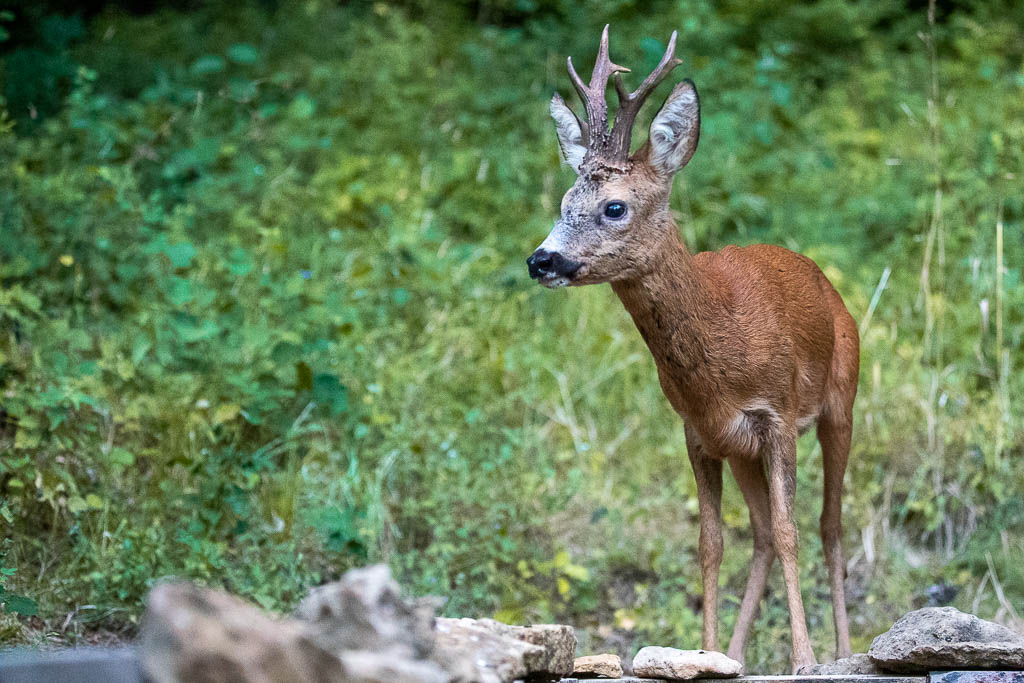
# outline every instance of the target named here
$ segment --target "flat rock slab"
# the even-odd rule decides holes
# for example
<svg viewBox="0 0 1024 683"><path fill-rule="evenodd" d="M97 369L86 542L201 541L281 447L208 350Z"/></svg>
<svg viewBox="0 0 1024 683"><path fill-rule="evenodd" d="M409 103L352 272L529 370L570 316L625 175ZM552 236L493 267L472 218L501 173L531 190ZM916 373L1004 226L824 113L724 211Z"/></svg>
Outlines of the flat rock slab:
<svg viewBox="0 0 1024 683"><path fill-rule="evenodd" d="M766 675L764 676L742 676L730 679L728 683L934 683L924 676L882 675L883 676L866 675ZM604 683L671 683L671 679L653 678L624 677L615 679L596 679ZM1003 681L950 681L946 683L1024 683L1016 680L1005 680ZM560 683L594 683L595 679L576 678L562 678ZM1003 672L956 672L960 673L1005 673Z"/></svg>
<svg viewBox="0 0 1024 683"><path fill-rule="evenodd" d="M640 676L678 680L684 680L698 678L732 678L742 673L742 664L722 653L704 650L683 650L667 647L648 646L641 649L634 658L632 667L634 673Z"/></svg>
<svg viewBox="0 0 1024 683"><path fill-rule="evenodd" d="M872 675L858 674L844 674L806 675L798 674L796 675L753 675L743 676L730 680L729 683L930 683L928 676L917 676L897 674Z"/></svg>
<svg viewBox="0 0 1024 683"><path fill-rule="evenodd" d="M910 673L924 673L939 670L976 669L1024 669L1024 636L998 624L984 620L951 607L930 607L911 612L898 619L891 629L875 638L868 653L872 660L887 670Z"/></svg>
<svg viewBox="0 0 1024 683"><path fill-rule="evenodd" d="M575 658L573 666L573 675L582 678L588 678L617 679L622 677L623 673L620 656L613 654L599 654Z"/></svg>
<svg viewBox="0 0 1024 683"><path fill-rule="evenodd" d="M506 682L525 677L546 675L554 678L571 673L576 645L574 630L570 626L550 624L527 626L512 626L489 619L449 618L437 618L435 622L436 656L440 661L463 661L475 666L473 671L452 676L454 681L491 683L498 681Z"/></svg>
<svg viewBox="0 0 1024 683"><path fill-rule="evenodd" d="M801 668L797 675L839 675L858 674L881 675L885 672L866 654L860 653L828 663L819 664Z"/></svg>
<svg viewBox="0 0 1024 683"><path fill-rule="evenodd" d="M41 652L29 649L0 651L0 681L6 683L145 683L135 650L127 648L79 648L49 652ZM975 671L937 671L929 676L886 675L803 675L781 676L746 676L730 679L729 683L1024 683L1024 671ZM598 679L605 683L667 683L666 679L633 677L623 677L612 679ZM569 677L561 679L561 683L593 683L595 679Z"/></svg>
<svg viewBox="0 0 1024 683"><path fill-rule="evenodd" d="M853 675L782 675L744 676L728 679L728 683L936 683L934 677L931 682L927 676L886 675ZM604 683L671 683L671 679L653 678L624 677L613 679L596 679ZM943 683L1024 683L1013 679L1005 679L1000 681L977 681L969 680L940 682ZM595 679L590 679L571 677L561 679L560 683L594 683ZM943 674L950 673L1005 673L1013 674L1017 672L943 672Z"/></svg>
<svg viewBox="0 0 1024 683"><path fill-rule="evenodd" d="M1024 671L949 671L930 674L930 683L1024 683Z"/></svg>
<svg viewBox="0 0 1024 683"><path fill-rule="evenodd" d="M0 651L0 682L9 683L143 683L142 670L133 648L75 648L50 652L42 652L31 650L16 650Z"/></svg>

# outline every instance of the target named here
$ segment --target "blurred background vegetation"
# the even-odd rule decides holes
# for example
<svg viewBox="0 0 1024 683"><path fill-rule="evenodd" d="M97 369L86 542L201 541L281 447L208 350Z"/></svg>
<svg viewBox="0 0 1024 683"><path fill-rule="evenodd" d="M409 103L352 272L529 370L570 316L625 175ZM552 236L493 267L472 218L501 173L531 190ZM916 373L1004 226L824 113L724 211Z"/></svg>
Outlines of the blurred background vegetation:
<svg viewBox="0 0 1024 683"><path fill-rule="evenodd" d="M684 239L695 251L755 242L777 243L813 257L837 286L862 329L862 375L844 509L849 603L855 650L912 607L949 603L1010 624L1024 614L1024 378L1024 290L1020 280L1024 241L1024 4L1010 0L940 1L932 19L921 0L639 1L483 0L378 2L306 0L129 4L46 0L0 11L0 438L0 642L77 643L131 637L147 587L168 574L228 588L273 609L287 610L312 586L367 562L386 561L412 593L446 595L445 614L573 623L581 632L581 653L611 650L631 655L640 644L699 647L700 597L696 499L679 420L665 402L644 342L607 286L548 292L529 282L523 260L548 232L573 172L560 165L547 103L553 90L571 95L563 60L570 53L589 70L601 25L611 22L613 57L641 74L654 66L672 29L680 30L681 77L695 79L705 105L700 150L675 185L673 203ZM810 435L800 445L799 507L803 593L819 659L832 657L831 613L817 527L821 488L818 448ZM746 576L751 536L742 496L727 477L723 626L728 634ZM778 673L788 668L788 620L777 568L747 655L750 670Z"/></svg>

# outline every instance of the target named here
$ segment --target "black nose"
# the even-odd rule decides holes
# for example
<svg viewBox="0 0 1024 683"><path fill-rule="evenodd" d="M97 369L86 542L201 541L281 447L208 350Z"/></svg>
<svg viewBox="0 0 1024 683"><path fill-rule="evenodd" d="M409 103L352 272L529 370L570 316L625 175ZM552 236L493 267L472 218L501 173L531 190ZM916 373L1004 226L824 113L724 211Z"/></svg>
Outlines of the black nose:
<svg viewBox="0 0 1024 683"><path fill-rule="evenodd" d="M544 249L537 249L527 260L530 277L536 279L545 276L560 276L571 277L579 269L582 264L565 258L559 252L550 252Z"/></svg>
<svg viewBox="0 0 1024 683"><path fill-rule="evenodd" d="M536 279L550 271L552 264L552 254L544 249L537 249L527 260L527 264L529 269L530 277Z"/></svg>

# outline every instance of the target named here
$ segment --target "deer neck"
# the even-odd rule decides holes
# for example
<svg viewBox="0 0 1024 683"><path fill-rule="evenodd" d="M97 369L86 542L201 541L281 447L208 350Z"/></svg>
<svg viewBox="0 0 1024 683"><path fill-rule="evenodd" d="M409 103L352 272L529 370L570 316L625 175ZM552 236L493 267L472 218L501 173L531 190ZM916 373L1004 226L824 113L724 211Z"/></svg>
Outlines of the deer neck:
<svg viewBox="0 0 1024 683"><path fill-rule="evenodd" d="M709 278L710 274L702 272L698 264L679 239L673 224L670 229L662 232L668 235L657 247L650 268L632 279L612 282L612 287L626 308L655 358L661 376L670 378L676 386L696 390L709 373L708 361L714 348L715 319L721 316L721 298ZM676 404L677 411L684 408Z"/></svg>

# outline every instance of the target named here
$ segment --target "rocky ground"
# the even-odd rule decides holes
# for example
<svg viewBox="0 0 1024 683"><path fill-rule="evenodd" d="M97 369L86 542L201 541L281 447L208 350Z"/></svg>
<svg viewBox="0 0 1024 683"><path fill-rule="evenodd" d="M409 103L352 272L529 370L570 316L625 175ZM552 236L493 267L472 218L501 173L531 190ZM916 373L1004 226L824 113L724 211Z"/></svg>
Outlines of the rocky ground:
<svg viewBox="0 0 1024 683"><path fill-rule="evenodd" d="M625 668L617 655L605 654L575 658L576 638L572 627L564 625L512 626L488 619L452 619L435 617L438 604L435 600L407 600L385 566L375 566L349 572L340 581L314 589L292 617L276 617L225 593L186 583L163 584L152 591L137 647L144 670L155 683L218 681L261 682L294 681L386 683L505 683L518 680L556 681L562 678L619 678L626 672L642 677L673 680L733 677L742 674L742 665L720 653L645 646ZM801 671L808 675L845 674L924 673L935 670L971 668L1024 670L1024 635L949 607L922 609L905 615L888 631L875 639L868 653Z"/></svg>

